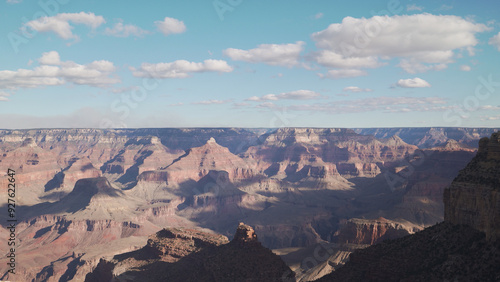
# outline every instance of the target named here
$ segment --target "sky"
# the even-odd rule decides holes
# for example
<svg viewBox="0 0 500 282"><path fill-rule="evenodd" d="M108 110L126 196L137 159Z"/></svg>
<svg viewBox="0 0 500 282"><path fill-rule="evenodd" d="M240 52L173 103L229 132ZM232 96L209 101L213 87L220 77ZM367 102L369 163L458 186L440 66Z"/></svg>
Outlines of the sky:
<svg viewBox="0 0 500 282"><path fill-rule="evenodd" d="M496 1L406 1L390 0L378 1L218 0L160 1L0 0L0 129L42 128L244 127L429 127L500 127L500 3Z"/></svg>

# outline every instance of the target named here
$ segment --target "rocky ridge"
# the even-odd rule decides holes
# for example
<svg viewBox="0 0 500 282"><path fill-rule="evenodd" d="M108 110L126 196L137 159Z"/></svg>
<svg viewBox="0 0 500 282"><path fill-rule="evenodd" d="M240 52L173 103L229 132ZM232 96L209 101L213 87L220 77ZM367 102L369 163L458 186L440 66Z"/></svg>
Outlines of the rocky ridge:
<svg viewBox="0 0 500 282"><path fill-rule="evenodd" d="M479 143L479 148L477 154L474 158L458 175L450 186L446 189L444 194L445 212L445 220L454 224L465 224L485 233L488 240L496 240L500 239L500 147L500 133L493 133L490 138L482 138Z"/></svg>
<svg viewBox="0 0 500 282"><path fill-rule="evenodd" d="M481 137L488 136L497 131L500 130L499 128L472 128L450 127L419 127L415 128L358 128L353 130L357 133L362 134L372 135L378 138L387 138L391 136L397 135L409 144L417 145L421 148L429 148L444 145L448 140L452 139L460 143L473 147L477 147L477 142Z"/></svg>
<svg viewBox="0 0 500 282"><path fill-rule="evenodd" d="M269 250L261 246L254 231L250 226L240 223L232 241L228 243L227 238L223 236L193 230L167 229L162 230L148 240L148 244L140 250L115 256L111 261L101 261L95 270L87 275L85 281L97 282L102 281L120 281L124 279L132 281L215 281L279 281L283 279L293 279L294 275L281 259Z"/></svg>

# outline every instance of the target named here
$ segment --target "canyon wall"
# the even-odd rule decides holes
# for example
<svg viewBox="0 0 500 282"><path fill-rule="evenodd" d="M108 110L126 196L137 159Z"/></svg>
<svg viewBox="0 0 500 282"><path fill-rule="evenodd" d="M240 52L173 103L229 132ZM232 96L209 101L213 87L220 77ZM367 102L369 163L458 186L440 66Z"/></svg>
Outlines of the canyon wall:
<svg viewBox="0 0 500 282"><path fill-rule="evenodd" d="M493 240L500 240L500 150L499 133L493 133L490 138L482 138L479 143L479 148L476 157L463 169L444 193L445 213L444 212L445 220L454 224L466 224L480 231L485 232L488 239Z"/></svg>

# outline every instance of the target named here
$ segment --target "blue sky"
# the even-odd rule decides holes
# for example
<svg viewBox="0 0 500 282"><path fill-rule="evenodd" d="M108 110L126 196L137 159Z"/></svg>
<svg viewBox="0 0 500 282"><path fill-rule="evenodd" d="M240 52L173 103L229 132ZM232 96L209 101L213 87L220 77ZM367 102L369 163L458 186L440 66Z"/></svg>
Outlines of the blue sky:
<svg viewBox="0 0 500 282"><path fill-rule="evenodd" d="M354 1L260 1L238 0L192 1L154 1L0 0L0 13L0 128L91 127L95 128L142 127L404 127L439 126L500 127L500 40L499 3L495 1Z"/></svg>

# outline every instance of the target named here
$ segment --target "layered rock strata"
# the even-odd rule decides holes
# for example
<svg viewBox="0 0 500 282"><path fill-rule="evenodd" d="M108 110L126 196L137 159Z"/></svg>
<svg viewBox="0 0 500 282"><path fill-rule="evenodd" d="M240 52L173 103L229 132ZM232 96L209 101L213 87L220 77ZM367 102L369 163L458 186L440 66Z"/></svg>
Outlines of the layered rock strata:
<svg viewBox="0 0 500 282"><path fill-rule="evenodd" d="M445 215L445 220L454 224L465 224L485 233L488 240L496 240L500 239L500 133L495 133L489 138L484 138L479 141L479 148L476 157L463 169L448 188L444 191Z"/></svg>

